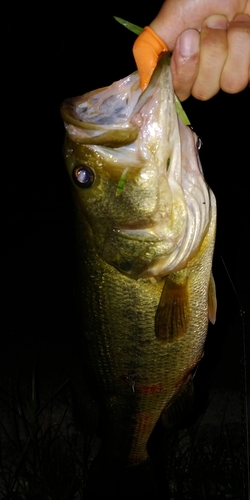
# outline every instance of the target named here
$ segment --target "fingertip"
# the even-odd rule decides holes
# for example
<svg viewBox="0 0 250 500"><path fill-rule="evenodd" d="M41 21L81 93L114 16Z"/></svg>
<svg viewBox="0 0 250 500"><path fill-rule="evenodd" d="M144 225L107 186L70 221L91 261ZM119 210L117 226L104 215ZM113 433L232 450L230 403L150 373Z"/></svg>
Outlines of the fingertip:
<svg viewBox="0 0 250 500"><path fill-rule="evenodd" d="M197 76L199 64L199 50L200 36L198 31L191 29L182 33L177 40L176 45L171 60L171 67L173 78L173 83L175 91L179 99L182 101L186 99L190 96L194 82Z"/></svg>
<svg viewBox="0 0 250 500"><path fill-rule="evenodd" d="M228 40L228 54L220 79L221 87L226 93L234 94L242 91L248 86L250 78L250 17L242 14L243 15L237 15L229 25L227 40Z"/></svg>
<svg viewBox="0 0 250 500"><path fill-rule="evenodd" d="M179 54L180 59L181 58L189 58L194 56L199 53L199 43L200 39L199 32L193 29L190 29L185 31L178 37L175 50L176 54Z"/></svg>
<svg viewBox="0 0 250 500"><path fill-rule="evenodd" d="M248 22L249 24L250 20L250 13L249 15L245 14L237 14L231 22L230 25L231 23L240 22Z"/></svg>
<svg viewBox="0 0 250 500"><path fill-rule="evenodd" d="M216 15L209 16L203 23L202 28L203 30L205 27L213 29L218 29L227 30L229 24L228 20L226 16L220 14L216 14Z"/></svg>

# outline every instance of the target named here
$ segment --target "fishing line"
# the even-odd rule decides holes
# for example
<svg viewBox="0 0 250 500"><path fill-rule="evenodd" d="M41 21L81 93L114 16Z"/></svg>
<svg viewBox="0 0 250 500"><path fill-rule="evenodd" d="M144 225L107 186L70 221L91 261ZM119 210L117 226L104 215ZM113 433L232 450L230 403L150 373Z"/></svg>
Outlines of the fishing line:
<svg viewBox="0 0 250 500"><path fill-rule="evenodd" d="M240 312L243 308L242 307L242 304L239 296L237 292L233 282L230 274L228 269L222 256L220 256L225 270L227 274L229 280L235 294L240 307Z"/></svg>
<svg viewBox="0 0 250 500"><path fill-rule="evenodd" d="M239 305L239 309L241 334L241 344L242 342L241 351L240 369L241 375L241 414L242 436L243 437L242 444L242 472L243 500L249 500L250 496L250 454L249 431L248 399L247 384L247 369L246 346L245 316L245 312L240 298L237 292L223 257L221 255L221 259L229 280L237 299Z"/></svg>

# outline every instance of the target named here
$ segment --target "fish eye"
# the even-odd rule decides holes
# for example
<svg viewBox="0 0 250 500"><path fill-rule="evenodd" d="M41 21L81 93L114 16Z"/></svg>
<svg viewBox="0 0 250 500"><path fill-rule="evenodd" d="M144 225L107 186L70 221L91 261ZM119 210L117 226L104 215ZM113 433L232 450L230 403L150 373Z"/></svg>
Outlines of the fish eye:
<svg viewBox="0 0 250 500"><path fill-rule="evenodd" d="M95 178L93 170L89 167L85 165L77 165L74 169L72 175L73 179L78 186L82 188L88 188L92 186L94 182Z"/></svg>

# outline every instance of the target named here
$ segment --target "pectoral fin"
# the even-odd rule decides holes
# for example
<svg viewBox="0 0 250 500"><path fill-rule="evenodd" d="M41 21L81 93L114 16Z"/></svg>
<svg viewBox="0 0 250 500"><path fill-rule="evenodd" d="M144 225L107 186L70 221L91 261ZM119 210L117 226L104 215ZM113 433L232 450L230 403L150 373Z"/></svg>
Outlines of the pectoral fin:
<svg viewBox="0 0 250 500"><path fill-rule="evenodd" d="M166 277L159 304L156 312L155 323L155 335L158 340L164 342L172 342L186 333L189 314L189 307L187 279L176 281L170 276Z"/></svg>
<svg viewBox="0 0 250 500"><path fill-rule="evenodd" d="M208 294L208 313L209 319L212 324L214 324L216 320L217 303L216 292L216 288L214 279L212 273L211 274L209 283Z"/></svg>

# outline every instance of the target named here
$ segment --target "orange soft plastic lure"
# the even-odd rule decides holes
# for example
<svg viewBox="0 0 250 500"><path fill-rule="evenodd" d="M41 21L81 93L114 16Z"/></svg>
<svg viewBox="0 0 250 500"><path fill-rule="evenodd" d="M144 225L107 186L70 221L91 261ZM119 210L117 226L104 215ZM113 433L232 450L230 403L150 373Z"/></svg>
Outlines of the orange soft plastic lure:
<svg viewBox="0 0 250 500"><path fill-rule="evenodd" d="M160 54L168 51L168 48L164 41L147 25L142 32L138 37L135 42L133 48L133 53L135 60L140 76L140 85L143 91L147 87L154 70L157 65L159 58Z"/></svg>

